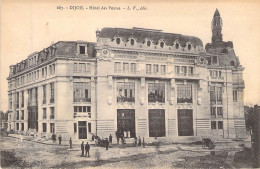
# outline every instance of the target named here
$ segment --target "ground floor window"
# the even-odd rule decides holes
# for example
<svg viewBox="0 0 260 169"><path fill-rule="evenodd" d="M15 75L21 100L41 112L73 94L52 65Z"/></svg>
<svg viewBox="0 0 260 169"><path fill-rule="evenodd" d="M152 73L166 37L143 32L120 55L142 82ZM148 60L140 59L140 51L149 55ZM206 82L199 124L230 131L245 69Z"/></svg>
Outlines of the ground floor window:
<svg viewBox="0 0 260 169"><path fill-rule="evenodd" d="M119 136L130 137L132 138L136 136L135 129L135 110L133 109L118 109L117 112L117 130L119 134Z"/></svg>
<svg viewBox="0 0 260 169"><path fill-rule="evenodd" d="M179 109L177 110L178 112L178 132L179 136L193 136L193 110L191 109Z"/></svg>
<svg viewBox="0 0 260 169"><path fill-rule="evenodd" d="M16 123L16 130L19 130L19 123Z"/></svg>
<svg viewBox="0 0 260 169"><path fill-rule="evenodd" d="M77 133L77 123L74 123L74 133Z"/></svg>
<svg viewBox="0 0 260 169"><path fill-rule="evenodd" d="M50 123L50 131L51 133L55 133L55 124L54 123Z"/></svg>
<svg viewBox="0 0 260 169"><path fill-rule="evenodd" d="M42 123L42 127L44 133L45 132L47 131L46 123Z"/></svg>
<svg viewBox="0 0 260 169"><path fill-rule="evenodd" d="M223 121L211 121L211 129L223 129Z"/></svg>
<svg viewBox="0 0 260 169"><path fill-rule="evenodd" d="M218 121L218 129L223 129L223 121Z"/></svg>
<svg viewBox="0 0 260 169"><path fill-rule="evenodd" d="M21 131L24 131L24 123L21 123Z"/></svg>
<svg viewBox="0 0 260 169"><path fill-rule="evenodd" d="M150 109L149 112L149 137L165 137L165 110L163 109Z"/></svg>
<svg viewBox="0 0 260 169"><path fill-rule="evenodd" d="M88 123L88 132L91 132L91 123Z"/></svg>
<svg viewBox="0 0 260 169"><path fill-rule="evenodd" d="M216 121L211 121L211 129L216 129L217 128L216 125Z"/></svg>

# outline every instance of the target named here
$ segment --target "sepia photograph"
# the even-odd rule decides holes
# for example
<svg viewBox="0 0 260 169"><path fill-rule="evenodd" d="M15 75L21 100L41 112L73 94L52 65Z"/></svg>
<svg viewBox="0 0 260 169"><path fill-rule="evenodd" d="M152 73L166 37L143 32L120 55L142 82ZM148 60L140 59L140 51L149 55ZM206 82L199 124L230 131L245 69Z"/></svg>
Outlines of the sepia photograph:
<svg viewBox="0 0 260 169"><path fill-rule="evenodd" d="M248 1L236 0L229 1L219 0L214 1L198 0L174 1L134 0L1 0L0 27L0 123L1 128L0 145L0 168L174 168L260 168L260 46L260 2L253 0Z"/></svg>

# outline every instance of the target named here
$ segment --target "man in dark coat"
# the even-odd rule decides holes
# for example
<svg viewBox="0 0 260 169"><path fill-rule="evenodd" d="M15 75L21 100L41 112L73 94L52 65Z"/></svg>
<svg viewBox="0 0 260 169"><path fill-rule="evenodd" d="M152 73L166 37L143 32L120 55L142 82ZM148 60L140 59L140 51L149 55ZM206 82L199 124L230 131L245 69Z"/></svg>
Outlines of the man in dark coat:
<svg viewBox="0 0 260 169"><path fill-rule="evenodd" d="M141 137L139 135L139 139L138 146L141 146Z"/></svg>
<svg viewBox="0 0 260 169"><path fill-rule="evenodd" d="M59 145L61 145L62 138L61 135L58 137L59 141Z"/></svg>
<svg viewBox="0 0 260 169"><path fill-rule="evenodd" d="M71 150L72 148L72 141L71 137L69 141L70 147Z"/></svg>
<svg viewBox="0 0 260 169"><path fill-rule="evenodd" d="M84 141L82 141L81 148L82 153L81 155L83 158L84 154Z"/></svg>
<svg viewBox="0 0 260 169"><path fill-rule="evenodd" d="M109 138L109 143L113 144L112 143L112 135L110 133Z"/></svg>
<svg viewBox="0 0 260 169"><path fill-rule="evenodd" d="M119 143L119 134L118 129L115 134L116 134L117 142L118 145Z"/></svg>
<svg viewBox="0 0 260 169"><path fill-rule="evenodd" d="M90 146L87 141L87 144L85 146L86 153L86 157L90 157L89 153L90 147Z"/></svg>

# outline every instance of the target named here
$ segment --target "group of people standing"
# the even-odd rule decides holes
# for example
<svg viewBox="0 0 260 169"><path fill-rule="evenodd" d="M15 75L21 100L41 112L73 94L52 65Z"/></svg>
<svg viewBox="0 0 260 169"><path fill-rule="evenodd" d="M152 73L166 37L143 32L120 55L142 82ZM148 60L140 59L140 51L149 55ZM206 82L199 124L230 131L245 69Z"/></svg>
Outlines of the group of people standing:
<svg viewBox="0 0 260 169"><path fill-rule="evenodd" d="M84 147L84 141L82 141L81 148L82 153L81 156L84 157L85 156L86 157L90 157L89 153L90 149L90 144L89 146L88 141ZM85 154L84 156L84 152L85 150Z"/></svg>

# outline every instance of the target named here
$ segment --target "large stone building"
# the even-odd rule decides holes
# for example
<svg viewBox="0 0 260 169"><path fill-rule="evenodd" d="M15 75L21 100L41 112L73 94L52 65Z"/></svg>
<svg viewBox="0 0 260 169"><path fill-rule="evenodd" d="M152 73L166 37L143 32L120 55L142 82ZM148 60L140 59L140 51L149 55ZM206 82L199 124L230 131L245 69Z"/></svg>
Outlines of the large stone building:
<svg viewBox="0 0 260 169"><path fill-rule="evenodd" d="M10 65L10 74L8 78L9 90L9 121L8 128L24 133L28 130L36 130L39 137L49 137L52 132L65 138L82 139L90 139L92 134L96 134L101 137L108 137L109 133L115 137L115 132L121 133L126 137L143 137L147 138L162 137L169 139L185 136L205 136L226 138L245 137L244 107L243 98L244 83L242 75L243 69L234 51L232 42L223 42L221 33L222 23L218 10L216 10L212 22L212 42L207 44L204 50L202 41L196 37L172 33L165 33L160 30L137 28L128 29L120 28L104 28L96 33L97 43L83 42L58 42L38 52L32 54L26 59L15 65Z"/></svg>

